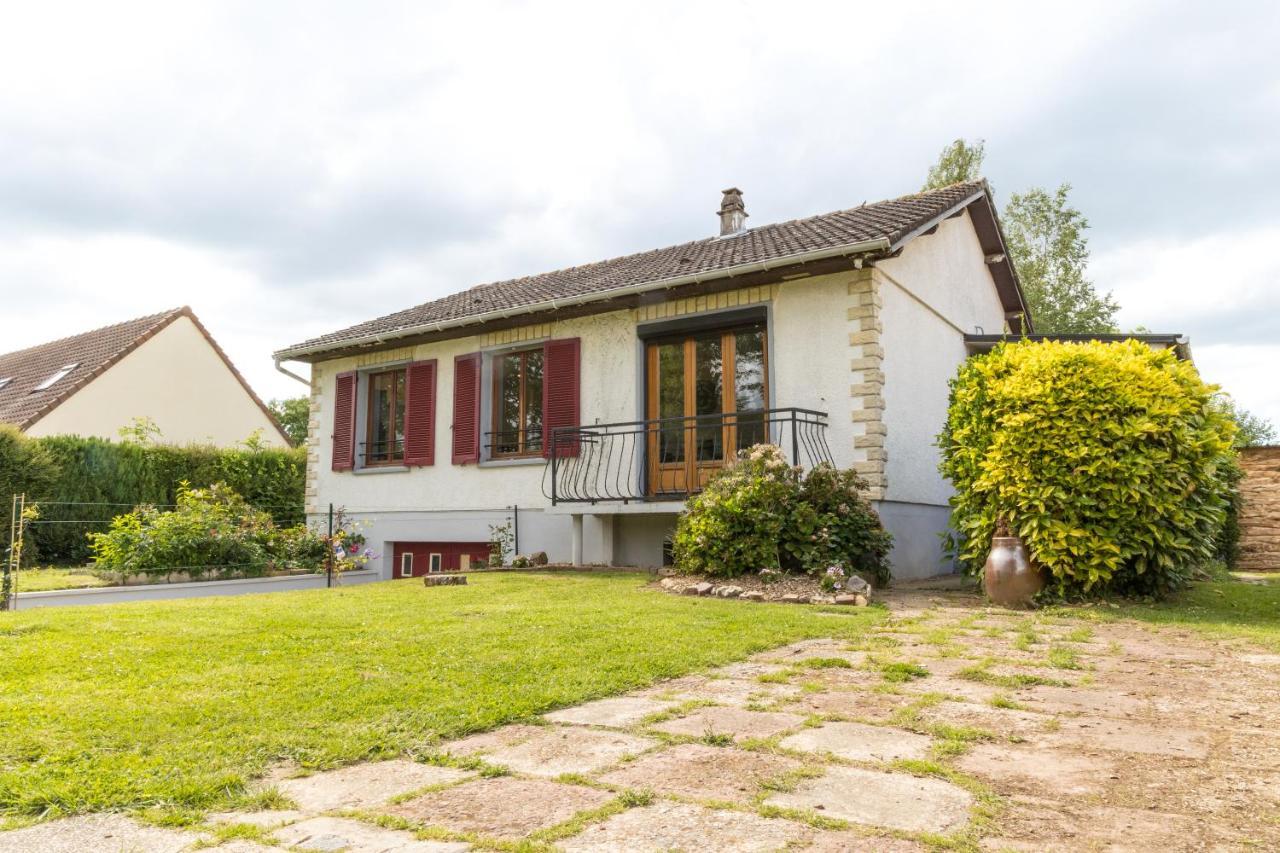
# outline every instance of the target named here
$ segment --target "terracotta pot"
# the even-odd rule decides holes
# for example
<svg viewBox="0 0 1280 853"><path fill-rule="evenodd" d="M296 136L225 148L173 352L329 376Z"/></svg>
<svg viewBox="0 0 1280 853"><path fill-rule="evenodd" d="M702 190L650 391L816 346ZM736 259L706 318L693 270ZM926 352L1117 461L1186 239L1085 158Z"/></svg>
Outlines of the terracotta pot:
<svg viewBox="0 0 1280 853"><path fill-rule="evenodd" d="M1012 607L1026 607L1030 605L1034 596L1047 586L1047 574L1041 566L1032 561L1022 540L1016 536L997 536L992 538L992 548L984 567L983 577L985 593L996 604Z"/></svg>

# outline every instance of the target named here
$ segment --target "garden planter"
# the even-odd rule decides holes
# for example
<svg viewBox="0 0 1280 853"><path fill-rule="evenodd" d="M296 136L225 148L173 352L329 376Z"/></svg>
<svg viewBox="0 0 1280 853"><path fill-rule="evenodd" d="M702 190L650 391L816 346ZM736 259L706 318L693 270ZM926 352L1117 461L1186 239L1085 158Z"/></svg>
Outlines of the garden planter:
<svg viewBox="0 0 1280 853"><path fill-rule="evenodd" d="M1031 559L1020 537L1012 535L996 535L992 540L992 547L984 567L983 575L985 594L996 604L1012 607L1029 607L1034 597L1047 585L1047 575L1043 568Z"/></svg>

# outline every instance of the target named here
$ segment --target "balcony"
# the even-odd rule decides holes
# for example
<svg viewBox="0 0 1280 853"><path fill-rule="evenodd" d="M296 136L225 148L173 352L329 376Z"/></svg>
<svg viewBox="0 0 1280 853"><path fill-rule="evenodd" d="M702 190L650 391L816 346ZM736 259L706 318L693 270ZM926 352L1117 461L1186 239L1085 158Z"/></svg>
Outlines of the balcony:
<svg viewBox="0 0 1280 853"><path fill-rule="evenodd" d="M790 463L808 468L833 459L826 439L827 413L799 408L782 408L561 428L555 428L550 437L552 452L544 475L543 492L553 505L608 502L659 502L682 501L701 490L711 476L741 449L766 442L780 446Z"/></svg>

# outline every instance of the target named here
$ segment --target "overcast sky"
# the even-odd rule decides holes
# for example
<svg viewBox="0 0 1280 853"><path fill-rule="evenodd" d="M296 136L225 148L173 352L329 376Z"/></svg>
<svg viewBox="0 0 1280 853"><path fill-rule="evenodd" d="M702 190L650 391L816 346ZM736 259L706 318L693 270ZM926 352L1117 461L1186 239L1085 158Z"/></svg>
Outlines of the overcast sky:
<svg viewBox="0 0 1280 853"><path fill-rule="evenodd" d="M5 3L0 46L0 352L189 303L264 397L293 396L305 389L274 371L269 353L290 343L480 283L713 235L720 189L742 186L753 226L916 191L942 146L957 136L986 139L988 175L1002 204L1013 191L1071 181L1074 200L1091 221L1092 278L1122 304L1122 324L1190 334L1197 365L1248 408L1280 421L1280 3L1072 3L1051 14L1036 4L686 3L584 4L168 2L145 6L113 3Z"/></svg>

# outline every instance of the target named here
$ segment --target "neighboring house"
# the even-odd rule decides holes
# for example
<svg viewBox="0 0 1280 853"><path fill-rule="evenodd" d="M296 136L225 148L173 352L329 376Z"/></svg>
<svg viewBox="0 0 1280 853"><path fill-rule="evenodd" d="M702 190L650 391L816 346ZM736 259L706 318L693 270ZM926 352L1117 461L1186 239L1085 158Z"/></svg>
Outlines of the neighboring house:
<svg viewBox="0 0 1280 853"><path fill-rule="evenodd" d="M257 431L265 445L283 447L289 444L279 425L189 308L183 307L72 336L0 356L0 422L13 424L30 436L70 434L120 440L120 429L134 426L137 418L150 419L160 431L159 441L178 444L197 442L231 447Z"/></svg>
<svg viewBox="0 0 1280 853"><path fill-rule="evenodd" d="M806 466L823 459L858 470L896 543L892 556L897 577L920 577L951 570L942 558L939 535L947 526L949 487L939 475L935 439L945 419L949 381L962 361L991 335L1029 331L1030 318L1004 243L987 182L977 181L800 220L748 229L740 191L724 191L717 237L555 272L481 286L283 349L275 358L312 364L312 419L308 463L308 512L319 517L332 505L370 523L365 532L381 550L386 577L463 567L483 556L490 526L517 515L519 551L545 550L554 561L658 566L682 501L741 448L762 440L777 442L791 459Z"/></svg>

